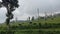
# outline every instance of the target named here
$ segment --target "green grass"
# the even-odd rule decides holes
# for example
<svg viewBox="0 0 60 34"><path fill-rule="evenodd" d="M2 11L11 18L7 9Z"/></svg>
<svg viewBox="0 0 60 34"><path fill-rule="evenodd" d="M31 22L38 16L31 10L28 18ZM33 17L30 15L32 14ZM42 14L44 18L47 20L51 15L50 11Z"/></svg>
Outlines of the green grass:
<svg viewBox="0 0 60 34"><path fill-rule="evenodd" d="M40 30L44 32L46 32L51 31L51 32L55 31L59 31L60 33L60 28L51 28L47 29L41 28L43 29L20 29L12 30L10 31L15 31L15 34L39 34L39 32ZM36 23L38 26L39 23L43 24L48 23L49 25L49 23L53 24L51 23L57 24L55 23L60 23L60 16L58 17L59 16L56 17L52 20L51 18L47 18L46 22L44 19L40 19L39 22L37 19L33 21L32 20L32 24ZM23 26L29 26L30 25L28 21L23 23L18 23L19 22L15 23L10 23L10 26L19 26L19 24L21 24ZM0 25L0 33L2 31L6 31L5 28L7 28L7 25L4 23Z"/></svg>

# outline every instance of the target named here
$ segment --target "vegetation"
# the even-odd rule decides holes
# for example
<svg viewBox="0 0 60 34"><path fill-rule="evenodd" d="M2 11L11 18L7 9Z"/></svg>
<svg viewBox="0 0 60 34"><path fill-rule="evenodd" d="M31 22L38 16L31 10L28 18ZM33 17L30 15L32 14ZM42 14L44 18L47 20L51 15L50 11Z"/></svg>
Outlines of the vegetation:
<svg viewBox="0 0 60 34"><path fill-rule="evenodd" d="M9 30L10 30L10 24L9 24L11 19L13 19L13 14L12 13L15 9L19 7L18 2L18 0L2 0L2 2L0 2L0 7L5 7L7 10L6 18L7 17L6 21L7 29L7 33L5 34L9 34L10 33L11 34ZM1 32L1 34L2 34L2 33Z"/></svg>
<svg viewBox="0 0 60 34"><path fill-rule="evenodd" d="M18 22L18 21L17 22L12 22L10 23L10 21L13 18L13 14L12 13L15 10L15 8L18 8L20 6L18 5L18 1L17 0L2 0L2 2L0 2L0 8L3 7L3 6L6 7L7 10L7 13L6 16L7 16L7 19L6 19L6 24L4 23L0 25L0 34L60 34L60 14L57 15L53 15L53 16L39 17L40 18L34 19L34 16L32 17L32 19L30 19L30 17L28 18L28 20L22 23L22 22ZM7 25L9 26L9 30L7 30ZM10 23L10 24L9 24ZM9 25L10 25L10 26Z"/></svg>
<svg viewBox="0 0 60 34"><path fill-rule="evenodd" d="M44 18L40 17L39 21L38 23L38 19L33 20L32 22L28 22L28 20L22 23L20 22L15 23L17 22L13 23L10 23L11 27L10 25L10 31L11 33L10 34L14 33L15 34L60 34L60 23L59 19L60 21L60 16L55 17L52 21L51 17L47 18L45 22ZM0 33L4 33L5 34L7 32L6 25L7 24L1 24L0 27ZM9 33L9 32L8 31L8 33Z"/></svg>

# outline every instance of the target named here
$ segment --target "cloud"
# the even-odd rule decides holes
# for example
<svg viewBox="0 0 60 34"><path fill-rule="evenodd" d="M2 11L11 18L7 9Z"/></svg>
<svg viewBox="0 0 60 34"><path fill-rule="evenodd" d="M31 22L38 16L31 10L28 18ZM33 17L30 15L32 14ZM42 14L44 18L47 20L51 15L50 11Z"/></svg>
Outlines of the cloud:
<svg viewBox="0 0 60 34"><path fill-rule="evenodd" d="M6 9L4 8L0 8L0 23L5 22L6 18Z"/></svg>

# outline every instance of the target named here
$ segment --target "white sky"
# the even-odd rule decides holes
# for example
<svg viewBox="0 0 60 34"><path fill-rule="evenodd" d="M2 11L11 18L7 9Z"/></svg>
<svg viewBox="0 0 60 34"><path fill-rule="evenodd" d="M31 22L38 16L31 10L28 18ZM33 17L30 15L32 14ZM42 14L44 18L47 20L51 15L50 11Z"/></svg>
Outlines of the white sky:
<svg viewBox="0 0 60 34"><path fill-rule="evenodd" d="M37 8L39 8L39 12L41 16L44 15L44 12L47 12L49 15L52 11L53 13L56 12L60 12L60 0L19 0L19 3L20 7L16 9L13 13L14 15L14 19L13 19L14 21L17 16L18 20L25 20L30 16L35 16L36 18L37 14ZM6 13L7 10L6 9L2 7L1 9L0 7L0 23L5 22L6 18L5 14L6 16Z"/></svg>

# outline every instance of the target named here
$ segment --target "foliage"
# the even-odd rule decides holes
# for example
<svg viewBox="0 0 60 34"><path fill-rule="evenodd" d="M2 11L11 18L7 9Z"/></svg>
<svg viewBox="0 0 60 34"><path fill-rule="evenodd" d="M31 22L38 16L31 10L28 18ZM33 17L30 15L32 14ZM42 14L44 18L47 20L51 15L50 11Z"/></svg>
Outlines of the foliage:
<svg viewBox="0 0 60 34"><path fill-rule="evenodd" d="M34 15L31 20L34 21Z"/></svg>
<svg viewBox="0 0 60 34"><path fill-rule="evenodd" d="M6 24L9 25L10 19L14 18L13 17L13 14L12 13L15 9L19 7L18 2L18 0L2 0L2 2L0 2L0 7L4 7L2 6L6 7L7 11L6 17L7 15Z"/></svg>

